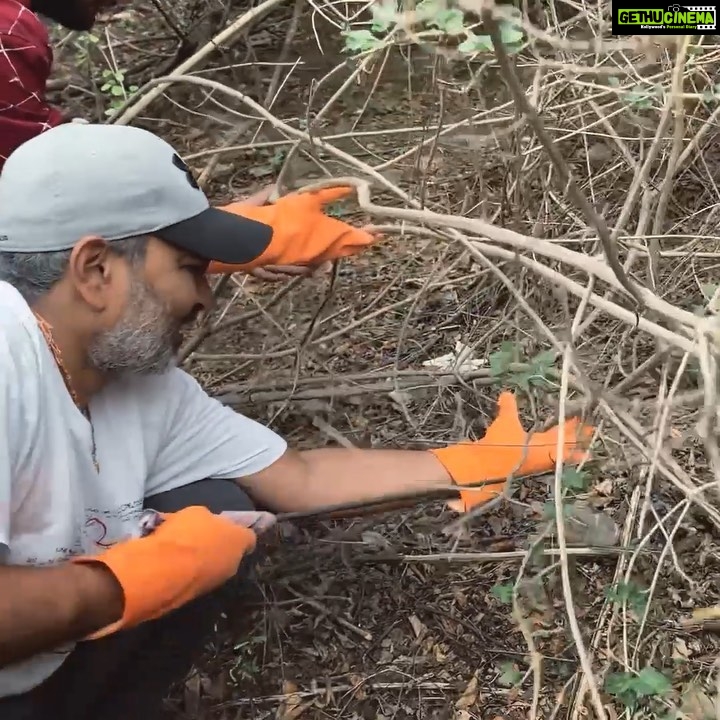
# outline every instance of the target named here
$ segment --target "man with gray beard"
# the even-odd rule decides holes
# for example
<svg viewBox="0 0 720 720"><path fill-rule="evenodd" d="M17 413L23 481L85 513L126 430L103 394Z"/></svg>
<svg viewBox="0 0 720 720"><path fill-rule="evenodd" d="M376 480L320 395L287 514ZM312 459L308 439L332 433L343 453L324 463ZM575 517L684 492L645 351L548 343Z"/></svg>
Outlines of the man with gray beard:
<svg viewBox="0 0 720 720"><path fill-rule="evenodd" d="M297 511L488 479L485 488L457 490L465 508L501 494L508 476L542 471L553 465L558 429L525 438L511 393L500 396L500 412L482 440L428 451L321 449L298 452L268 428L221 405L174 363L185 326L214 303L206 275L210 264L251 264L273 244L273 229L260 222L212 207L173 148L150 132L126 126L66 124L27 141L10 156L0 176L0 719L5 720L149 720L161 717L163 695L191 668L237 580L243 578L260 533L272 524L274 515L254 510ZM577 461L575 427L567 424L565 462Z"/></svg>

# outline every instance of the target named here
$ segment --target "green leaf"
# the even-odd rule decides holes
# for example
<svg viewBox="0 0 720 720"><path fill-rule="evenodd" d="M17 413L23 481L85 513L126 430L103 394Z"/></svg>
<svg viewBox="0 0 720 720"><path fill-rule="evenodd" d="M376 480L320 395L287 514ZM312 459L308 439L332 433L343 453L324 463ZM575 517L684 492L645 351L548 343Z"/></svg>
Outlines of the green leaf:
<svg viewBox="0 0 720 720"><path fill-rule="evenodd" d="M586 471L573 467L567 466L563 468L561 479L564 488L576 490L584 490L587 488L588 480L588 474Z"/></svg>
<svg viewBox="0 0 720 720"><path fill-rule="evenodd" d="M508 377L508 381L528 392L531 386L540 387L548 387L553 386L546 377L555 360L553 351L543 351L529 363L529 368L511 373ZM489 355L489 365L492 376L501 377L508 374L511 364L519 361L518 353L513 342L506 341L501 344L501 348Z"/></svg>
<svg viewBox="0 0 720 720"><path fill-rule="evenodd" d="M100 87L101 92L105 92L109 91L112 86L112 82L106 82Z"/></svg>
<svg viewBox="0 0 720 720"><path fill-rule="evenodd" d="M342 35L345 37L345 50L353 52L364 52L378 48L382 45L382 41L373 35L369 30L362 29L358 30L343 31Z"/></svg>
<svg viewBox="0 0 720 720"><path fill-rule="evenodd" d="M118 97L120 96L124 96L124 90L122 86L118 85L113 85L110 90L112 96Z"/></svg>
<svg viewBox="0 0 720 720"><path fill-rule="evenodd" d="M509 379L513 384L527 392L529 392L531 384L535 384L534 381L537 377L533 372L527 371L513 373Z"/></svg>
<svg viewBox="0 0 720 720"><path fill-rule="evenodd" d="M711 104L717 101L718 99L713 90L709 89L705 89L701 95L703 101L707 104Z"/></svg>
<svg viewBox="0 0 720 720"><path fill-rule="evenodd" d="M643 614L647 605L648 597L648 591L643 589L635 583L620 581L615 585L608 587L605 592L606 597L611 601L620 605L626 603L633 611L639 615Z"/></svg>
<svg viewBox="0 0 720 720"><path fill-rule="evenodd" d="M483 52L492 52L493 48L492 42L489 35L476 35L471 32L467 32L467 38L458 47L459 51L466 54L473 54Z"/></svg>
<svg viewBox="0 0 720 720"><path fill-rule="evenodd" d="M552 383L547 378L548 373L553 367L555 360L555 352L550 350L541 352L529 362L530 368L520 371L514 372L509 376L508 380L527 392L532 387L551 387ZM490 367L492 375L499 376L506 374L511 363L517 361L515 349L512 343L507 342L502 345L500 350L490 355Z"/></svg>
<svg viewBox="0 0 720 720"><path fill-rule="evenodd" d="M547 388L552 386L549 380L545 377L545 373L542 368L531 368L531 369L513 373L509 376L509 381L529 393L530 387L545 387Z"/></svg>
<svg viewBox="0 0 720 720"><path fill-rule="evenodd" d="M460 10L454 9L446 9L438 12L430 19L430 24L449 34L461 34L464 30L464 15Z"/></svg>
<svg viewBox="0 0 720 720"><path fill-rule="evenodd" d="M632 687L633 674L622 671L621 673L611 673L606 677L605 686L607 692L616 696L625 692Z"/></svg>
<svg viewBox="0 0 720 720"><path fill-rule="evenodd" d="M719 286L717 283L702 283L701 286L701 290L703 294L708 301L711 300L714 294L717 290Z"/></svg>
<svg viewBox="0 0 720 720"><path fill-rule="evenodd" d="M639 696L661 696L666 694L672 690L672 684L666 675L652 667L649 666L642 669L636 678L635 691Z"/></svg>
<svg viewBox="0 0 720 720"><path fill-rule="evenodd" d="M645 87L637 85L624 95L623 99L627 104L640 109L648 109L654 105L653 98L662 96L662 88L659 84L649 87Z"/></svg>
<svg viewBox="0 0 720 720"><path fill-rule="evenodd" d="M373 21L371 27L373 32L386 32L395 22L397 14L395 8L388 2L373 4L372 11Z"/></svg>
<svg viewBox="0 0 720 720"><path fill-rule="evenodd" d="M504 604L508 604L512 602L514 590L513 584L496 584L491 589L491 594Z"/></svg>
<svg viewBox="0 0 720 720"><path fill-rule="evenodd" d="M533 365L541 367L549 368L553 367L555 363L556 355L555 351L551 350L547 350L540 353L532 359L532 363Z"/></svg>
<svg viewBox="0 0 720 720"><path fill-rule="evenodd" d="M502 673L498 681L502 685L509 687L515 686L522 680L523 674L517 669L513 663L508 661L503 663L500 667Z"/></svg>
<svg viewBox="0 0 720 720"><path fill-rule="evenodd" d="M276 150L272 157L270 161L270 165L274 170L279 171L283 164L287 155L287 151L281 148Z"/></svg>
<svg viewBox="0 0 720 720"><path fill-rule="evenodd" d="M609 76L608 79L608 83L611 87L615 87L616 88L620 87L620 80L615 76Z"/></svg>
<svg viewBox="0 0 720 720"><path fill-rule="evenodd" d="M673 689L670 681L664 674L652 667L645 667L637 675L628 672L612 673L606 677L605 688L608 693L616 697L628 707L634 706L642 698L663 696Z"/></svg>
<svg viewBox="0 0 720 720"><path fill-rule="evenodd" d="M513 342L506 341L501 344L500 350L490 354L488 359L491 373L494 377L502 376L508 371L509 367L515 360L515 351Z"/></svg>
<svg viewBox="0 0 720 720"><path fill-rule="evenodd" d="M419 20L424 21L430 20L434 17L443 9L440 4L439 0L422 0L416 7L416 14Z"/></svg>
<svg viewBox="0 0 720 720"><path fill-rule="evenodd" d="M524 34L521 28L507 21L501 21L499 24L500 35L502 43L507 46L522 43L524 39Z"/></svg>
<svg viewBox="0 0 720 720"><path fill-rule="evenodd" d="M642 93L635 91L631 91L625 94L624 99L626 103L637 108L646 109L652 106L652 104L644 93Z"/></svg>
<svg viewBox="0 0 720 720"><path fill-rule="evenodd" d="M606 677L605 684L605 688L607 692L615 697L628 707L633 706L637 701L637 696L633 691L633 687L632 683L634 676L630 673L623 672L619 673L611 673Z"/></svg>

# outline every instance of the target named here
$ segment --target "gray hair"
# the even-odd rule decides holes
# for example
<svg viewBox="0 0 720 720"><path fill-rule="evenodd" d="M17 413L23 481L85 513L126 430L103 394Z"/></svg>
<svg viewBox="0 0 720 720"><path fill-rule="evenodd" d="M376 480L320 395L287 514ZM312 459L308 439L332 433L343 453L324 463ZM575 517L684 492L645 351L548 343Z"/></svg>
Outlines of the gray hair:
<svg viewBox="0 0 720 720"><path fill-rule="evenodd" d="M28 304L32 304L51 289L63 277L68 266L72 250L61 250L63 251L30 253L12 252L0 252L0 280L8 282L18 290ZM139 236L112 242L109 246L112 252L127 259L134 266L145 258L148 240L148 236Z"/></svg>

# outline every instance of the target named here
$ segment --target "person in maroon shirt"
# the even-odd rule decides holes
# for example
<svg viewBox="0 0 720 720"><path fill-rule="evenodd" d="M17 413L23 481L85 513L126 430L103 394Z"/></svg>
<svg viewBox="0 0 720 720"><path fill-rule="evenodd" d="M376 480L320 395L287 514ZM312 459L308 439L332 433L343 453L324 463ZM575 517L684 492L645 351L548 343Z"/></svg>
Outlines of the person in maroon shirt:
<svg viewBox="0 0 720 720"><path fill-rule="evenodd" d="M98 12L115 4L114 0L0 0L0 171L10 153L25 141L53 127L70 120L61 110L50 105L46 99L46 85L52 69L53 57L47 29L37 14L45 16L70 30L87 31L93 27Z"/></svg>

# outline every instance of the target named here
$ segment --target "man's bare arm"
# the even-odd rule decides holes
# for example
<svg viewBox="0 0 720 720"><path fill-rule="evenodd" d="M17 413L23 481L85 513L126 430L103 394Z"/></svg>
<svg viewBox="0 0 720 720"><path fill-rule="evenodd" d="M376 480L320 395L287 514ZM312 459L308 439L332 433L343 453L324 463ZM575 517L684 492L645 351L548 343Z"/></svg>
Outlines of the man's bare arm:
<svg viewBox="0 0 720 720"><path fill-rule="evenodd" d="M424 491L452 485L453 481L441 463L430 452L413 450L325 448L305 451L288 450L278 461L259 473L238 479L238 483L253 499L257 504L274 512L308 511L321 507L349 502L381 499L389 495Z"/></svg>
<svg viewBox="0 0 720 720"><path fill-rule="evenodd" d="M110 571L100 563L77 564L64 563L50 567L0 566L0 668L31 657L40 652L52 650L68 642L77 641L122 617L124 599L121 587Z"/></svg>

